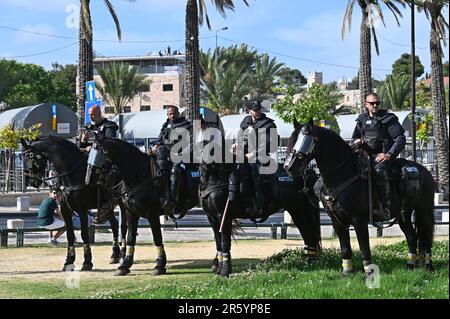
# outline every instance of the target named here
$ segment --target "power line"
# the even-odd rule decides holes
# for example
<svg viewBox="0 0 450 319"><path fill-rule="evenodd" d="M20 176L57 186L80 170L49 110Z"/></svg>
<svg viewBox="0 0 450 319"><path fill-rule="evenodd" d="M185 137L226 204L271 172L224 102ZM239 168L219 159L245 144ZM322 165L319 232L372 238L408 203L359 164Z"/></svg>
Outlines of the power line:
<svg viewBox="0 0 450 319"><path fill-rule="evenodd" d="M184 42L186 39L168 40L121 40L123 41L115 40L97 39L93 39L93 42L116 43L167 43ZM14 31L43 36L54 38L62 39L66 39L77 40L77 37L73 37L57 35L45 33L26 30L0 25L0 29L4 29ZM203 39L215 38L215 36L209 36L205 37L198 38Z"/></svg>
<svg viewBox="0 0 450 319"><path fill-rule="evenodd" d="M379 37L385 41L394 45L404 47L409 47L412 45L410 44L400 44L398 43L385 38L382 36L376 31L375 31L377 36ZM427 47L418 47L416 46L417 49L421 49L424 50L429 48Z"/></svg>
<svg viewBox="0 0 450 319"><path fill-rule="evenodd" d="M277 56L281 56L286 57L292 59L304 61L308 62L313 63L330 66L343 68L354 69L359 69L359 67L346 65L337 64L325 62L318 61L310 59L299 57L289 55L269 50L262 49L250 45L250 47L262 52L273 54ZM220 38L227 41L235 43L240 44L240 42L222 37L218 37ZM392 70L374 68L372 70L389 72Z"/></svg>
<svg viewBox="0 0 450 319"><path fill-rule="evenodd" d="M74 43L61 47L47 51L36 53L24 55L19 56L1 57L0 58L3 59L13 59L20 58L37 56L54 52L70 47L78 44L78 42L74 42Z"/></svg>

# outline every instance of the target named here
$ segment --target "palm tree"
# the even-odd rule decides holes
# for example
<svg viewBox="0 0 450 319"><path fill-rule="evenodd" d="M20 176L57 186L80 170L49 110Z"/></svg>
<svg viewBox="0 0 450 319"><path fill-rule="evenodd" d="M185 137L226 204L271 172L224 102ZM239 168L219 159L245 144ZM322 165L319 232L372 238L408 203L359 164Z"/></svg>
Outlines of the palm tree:
<svg viewBox="0 0 450 319"><path fill-rule="evenodd" d="M199 40L199 25L203 25L203 20L205 17L208 28L211 29L209 18L207 12L207 8L204 0L187 0L186 13L186 20L185 40L186 60L185 83L185 103L187 119L191 121L199 118L198 108L200 99L200 63ZM234 11L234 5L233 0L211 0L213 4L222 16L226 17L226 9ZM247 5L248 5L248 0L241 0Z"/></svg>
<svg viewBox="0 0 450 319"><path fill-rule="evenodd" d="M78 99L79 127L83 127L84 123L85 99L86 94L85 83L89 81L93 80L93 41L92 22L90 10L90 0L80 0L80 13L79 36L79 50L78 73L78 80L79 92ZM121 30L118 18L113 6L109 0L103 0L108 9L114 21L117 31L118 40L121 40Z"/></svg>
<svg viewBox="0 0 450 319"><path fill-rule="evenodd" d="M97 69L101 77L103 84L96 82L96 86L104 100L110 105L114 107L114 113L117 114L123 113L123 109L134 96L140 92L148 90L149 81L145 80L145 76L137 73L137 67L121 63L111 63L107 68L97 67Z"/></svg>
<svg viewBox="0 0 450 319"><path fill-rule="evenodd" d="M424 11L431 25L430 42L431 68L432 83L431 85L432 93L433 115L433 129L437 153L438 175L439 178L438 182L440 190L444 192L448 196L449 169L448 156L449 152L448 141L448 136L446 107L445 92L443 80L443 67L442 60L443 52L441 42L445 46L447 45L446 38L449 25L444 16L444 8L449 6L449 0L423 0L421 1L416 1L419 9Z"/></svg>
<svg viewBox="0 0 450 319"><path fill-rule="evenodd" d="M360 57L359 80L360 97L361 107L360 112L364 111L365 97L372 92L371 59L371 32L372 34L377 55L379 55L379 49L377 36L375 28L375 20L373 16L374 10L378 15L379 19L385 26L384 17L378 0L357 0L362 12L362 16L360 28ZM345 35L346 24L348 23L349 32L351 30L351 26L353 9L356 0L349 0L346 9L344 16L341 34L343 39ZM402 17L402 14L395 4L390 0L383 0L383 2L393 14L397 22L397 25L400 25L398 17ZM404 6L404 0L396 0L399 2Z"/></svg>
<svg viewBox="0 0 450 319"><path fill-rule="evenodd" d="M269 55L263 54L261 58L257 59L255 66L254 75L252 79L252 86L251 97L252 99L261 101L274 95L272 89L275 78L277 76L284 70L284 63L278 63L275 58L269 59Z"/></svg>
<svg viewBox="0 0 450 319"><path fill-rule="evenodd" d="M410 88L411 79L410 75L406 74L390 74L386 79L379 87L377 92L379 96L382 103L383 108L394 110L401 110L405 108L405 102L407 102L411 94L411 86Z"/></svg>
<svg viewBox="0 0 450 319"><path fill-rule="evenodd" d="M251 78L250 74L243 65L237 65L233 64L226 68L220 67L216 67L212 70L214 81L207 83L202 81L208 101L208 107L223 115L234 114L239 114L239 108L245 95L249 93L251 82Z"/></svg>

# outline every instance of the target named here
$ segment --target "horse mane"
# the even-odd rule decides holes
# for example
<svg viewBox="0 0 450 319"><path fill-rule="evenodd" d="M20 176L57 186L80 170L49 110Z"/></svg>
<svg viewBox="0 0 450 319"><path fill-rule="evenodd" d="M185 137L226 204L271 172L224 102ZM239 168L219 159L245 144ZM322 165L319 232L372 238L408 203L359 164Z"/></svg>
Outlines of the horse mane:
<svg viewBox="0 0 450 319"><path fill-rule="evenodd" d="M47 142L47 141L53 144L57 144L73 152L78 154L83 155L83 152L78 148L76 144L62 137L56 136L48 136L46 137L42 137L35 141L35 142L39 142L39 141L43 142Z"/></svg>
<svg viewBox="0 0 450 319"><path fill-rule="evenodd" d="M116 138L104 137L102 138L103 142L102 144L105 142L114 142L122 151L123 152L131 153L138 157L146 160L150 160L150 156L144 153L138 149L138 148L131 144L121 139Z"/></svg>
<svg viewBox="0 0 450 319"><path fill-rule="evenodd" d="M295 141L297 141L298 137L299 134L302 127L303 126L298 126L297 129L296 127L288 140L287 148L287 152L290 153L292 150L295 144L294 140Z"/></svg>

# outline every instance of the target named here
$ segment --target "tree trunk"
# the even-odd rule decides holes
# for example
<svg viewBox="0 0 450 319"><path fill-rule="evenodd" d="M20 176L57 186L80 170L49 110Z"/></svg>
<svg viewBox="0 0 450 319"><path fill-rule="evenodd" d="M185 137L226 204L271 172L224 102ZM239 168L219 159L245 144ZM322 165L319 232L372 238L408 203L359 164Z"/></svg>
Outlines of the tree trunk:
<svg viewBox="0 0 450 319"><path fill-rule="evenodd" d="M86 82L93 80L93 45L92 32L90 35L86 32L84 28L83 17L83 9L84 11L83 1L81 1L80 12L79 37L79 49L78 72L78 84L79 88L78 103L78 112L79 116L78 120L79 128L84 126L85 109L86 91ZM91 24L89 5L90 0L86 1L87 8L86 9L89 16L89 24L92 31L92 22Z"/></svg>
<svg viewBox="0 0 450 319"><path fill-rule="evenodd" d="M430 44L432 83L433 119L433 131L435 142L437 155L438 177L439 190L448 192L449 172L448 153L449 155L448 136L446 110L446 104L444 90L443 76L442 59L440 54L441 48L439 41L434 37L432 29Z"/></svg>
<svg viewBox="0 0 450 319"><path fill-rule="evenodd" d="M184 101L186 109L186 116L189 121L192 121L199 118L199 112L198 107L199 107L200 75L199 42L199 36L198 13L197 0L188 0L186 10L186 22L185 45L186 49L185 78L185 83Z"/></svg>
<svg viewBox="0 0 450 319"><path fill-rule="evenodd" d="M362 9L362 19L360 29L360 61L359 78L360 100L360 113L362 113L366 110L365 107L365 102L366 96L372 92L371 62L371 38L370 29L368 26L368 21L369 17L365 5Z"/></svg>

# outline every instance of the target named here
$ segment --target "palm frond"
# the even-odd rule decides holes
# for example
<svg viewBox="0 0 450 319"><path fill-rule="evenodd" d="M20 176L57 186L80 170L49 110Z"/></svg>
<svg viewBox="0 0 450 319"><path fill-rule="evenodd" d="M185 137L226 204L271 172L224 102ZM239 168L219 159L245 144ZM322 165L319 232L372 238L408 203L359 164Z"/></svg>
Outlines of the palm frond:
<svg viewBox="0 0 450 319"><path fill-rule="evenodd" d="M108 0L104 0L104 2L108 9L114 21L117 31L117 35L119 40L121 40L121 35L122 37L120 23L114 8L110 1Z"/></svg>

